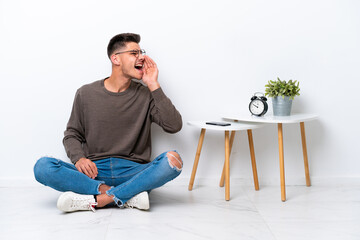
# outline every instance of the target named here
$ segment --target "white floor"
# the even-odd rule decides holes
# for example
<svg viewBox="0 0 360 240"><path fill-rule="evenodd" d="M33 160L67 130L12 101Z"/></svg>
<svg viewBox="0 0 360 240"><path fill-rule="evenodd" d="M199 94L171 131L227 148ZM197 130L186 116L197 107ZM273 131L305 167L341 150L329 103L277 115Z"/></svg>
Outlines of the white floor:
<svg viewBox="0 0 360 240"><path fill-rule="evenodd" d="M195 186L192 192L187 191L187 186L171 185L152 191L150 195L151 210L146 212L134 209L125 209L111 208L98 210L94 213L90 211L65 214L60 212L56 207L56 203L59 192L46 187L10 188L0 188L0 239L4 240L13 239L60 239L64 240L71 239L155 239L235 239L284 240L339 239L343 240L360 239L360 187L352 187L287 186L287 202L280 202L280 188L276 186L268 187L263 185L259 191L255 191L251 186L231 185L231 201L224 201L224 189L214 186Z"/></svg>

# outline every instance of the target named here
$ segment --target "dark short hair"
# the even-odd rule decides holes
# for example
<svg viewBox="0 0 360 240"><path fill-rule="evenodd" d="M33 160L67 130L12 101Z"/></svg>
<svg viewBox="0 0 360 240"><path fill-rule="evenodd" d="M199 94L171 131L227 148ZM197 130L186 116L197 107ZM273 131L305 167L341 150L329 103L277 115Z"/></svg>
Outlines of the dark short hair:
<svg viewBox="0 0 360 240"><path fill-rule="evenodd" d="M107 53L109 58L114 52L115 51L120 48L125 47L126 43L131 42L139 43L141 39L140 35L132 33L122 33L113 37L109 42L107 49Z"/></svg>

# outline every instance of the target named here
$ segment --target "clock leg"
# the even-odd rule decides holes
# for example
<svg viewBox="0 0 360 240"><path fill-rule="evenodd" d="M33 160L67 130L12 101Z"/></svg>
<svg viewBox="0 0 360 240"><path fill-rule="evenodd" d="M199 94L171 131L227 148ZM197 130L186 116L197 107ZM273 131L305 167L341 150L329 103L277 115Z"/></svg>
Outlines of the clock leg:
<svg viewBox="0 0 360 240"><path fill-rule="evenodd" d="M304 122L300 122L301 135L302 141L303 152L304 164L305 171L306 183L307 186L311 186L310 178L309 173L308 158L307 153L306 140L305 133L305 129Z"/></svg>
<svg viewBox="0 0 360 240"><path fill-rule="evenodd" d="M221 177L220 181L219 186L222 187L224 186L225 174L225 160L224 163ZM230 140L230 152L229 156L230 156L232 149L233 144L236 131L232 131L231 133Z"/></svg>
<svg viewBox="0 0 360 240"><path fill-rule="evenodd" d="M281 199L283 202L286 201L286 197L285 182L285 175L284 162L284 158L283 139L283 134L282 123L278 123L278 135L279 153L280 171L281 192Z"/></svg>
<svg viewBox="0 0 360 240"><path fill-rule="evenodd" d="M191 191L193 187L195 177L198 165L199 160L202 147L205 134L206 130L207 129L202 128L199 140L196 154L192 171L191 178L189 183L188 190Z"/></svg>

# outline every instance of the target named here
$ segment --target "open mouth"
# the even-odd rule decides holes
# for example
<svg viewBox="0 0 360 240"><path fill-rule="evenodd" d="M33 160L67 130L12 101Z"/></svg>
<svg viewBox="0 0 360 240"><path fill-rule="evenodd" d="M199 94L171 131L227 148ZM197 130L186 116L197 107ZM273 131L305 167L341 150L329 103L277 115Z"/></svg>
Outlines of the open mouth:
<svg viewBox="0 0 360 240"><path fill-rule="evenodd" d="M143 64L136 64L135 67L137 70L142 70L143 66Z"/></svg>

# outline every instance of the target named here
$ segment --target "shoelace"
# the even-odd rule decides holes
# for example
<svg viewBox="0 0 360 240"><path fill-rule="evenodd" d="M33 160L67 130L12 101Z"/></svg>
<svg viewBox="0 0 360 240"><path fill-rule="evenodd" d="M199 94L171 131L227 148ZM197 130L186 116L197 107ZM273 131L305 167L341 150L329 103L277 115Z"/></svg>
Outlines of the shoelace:
<svg viewBox="0 0 360 240"><path fill-rule="evenodd" d="M96 203L89 203L89 209L91 209L95 214L96 209L95 211L95 206L99 203L94 202Z"/></svg>
<svg viewBox="0 0 360 240"><path fill-rule="evenodd" d="M96 204L97 205L99 204L96 202L89 202L88 200L80 199L74 199L72 203L73 203L71 207L75 208L79 208L77 207L88 209L94 212L96 211L95 208Z"/></svg>
<svg viewBox="0 0 360 240"><path fill-rule="evenodd" d="M137 202L138 199L137 198L134 198L130 200L124 204L124 207L129 207L133 209L135 207L133 206L137 204Z"/></svg>

